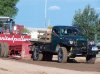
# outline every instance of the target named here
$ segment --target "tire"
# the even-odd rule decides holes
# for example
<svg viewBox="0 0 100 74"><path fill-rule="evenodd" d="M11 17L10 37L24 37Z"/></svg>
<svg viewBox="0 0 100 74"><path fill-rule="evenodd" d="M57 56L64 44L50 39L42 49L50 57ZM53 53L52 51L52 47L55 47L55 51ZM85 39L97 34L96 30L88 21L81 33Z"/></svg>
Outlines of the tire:
<svg viewBox="0 0 100 74"><path fill-rule="evenodd" d="M96 59L96 55L87 55L86 58L86 63L94 64Z"/></svg>
<svg viewBox="0 0 100 74"><path fill-rule="evenodd" d="M68 56L67 49L64 47L60 47L58 51L58 62L61 63L66 63L68 58Z"/></svg>
<svg viewBox="0 0 100 74"><path fill-rule="evenodd" d="M43 55L43 61L52 61L53 54L48 52L44 52Z"/></svg>
<svg viewBox="0 0 100 74"><path fill-rule="evenodd" d="M32 57L34 61L39 61L43 60L43 54L39 52L39 51L38 47L35 47L33 52Z"/></svg>
<svg viewBox="0 0 100 74"><path fill-rule="evenodd" d="M0 45L0 56L1 58L2 49L1 42Z"/></svg>
<svg viewBox="0 0 100 74"><path fill-rule="evenodd" d="M4 56L5 58L8 57L8 53L9 47L7 43L4 43Z"/></svg>
<svg viewBox="0 0 100 74"><path fill-rule="evenodd" d="M4 51L5 53L4 48L4 44L3 43L4 42L0 43L0 57L3 57L4 55Z"/></svg>

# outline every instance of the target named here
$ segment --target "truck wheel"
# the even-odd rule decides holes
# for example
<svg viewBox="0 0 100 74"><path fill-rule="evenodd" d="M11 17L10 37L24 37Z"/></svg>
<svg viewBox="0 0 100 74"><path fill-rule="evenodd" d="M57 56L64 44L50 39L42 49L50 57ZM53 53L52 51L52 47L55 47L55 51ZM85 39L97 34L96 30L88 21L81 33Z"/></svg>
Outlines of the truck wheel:
<svg viewBox="0 0 100 74"><path fill-rule="evenodd" d="M2 43L0 43L0 57L3 57L4 55L4 44Z"/></svg>
<svg viewBox="0 0 100 74"><path fill-rule="evenodd" d="M0 45L0 56L1 58L2 49L1 42Z"/></svg>
<svg viewBox="0 0 100 74"><path fill-rule="evenodd" d="M94 64L96 59L96 55L87 55L86 58L86 62L92 64Z"/></svg>
<svg viewBox="0 0 100 74"><path fill-rule="evenodd" d="M33 55L32 59L33 57L33 60L37 61L41 61L43 58L43 54L39 52L39 51L38 47L35 47L32 55Z"/></svg>
<svg viewBox="0 0 100 74"><path fill-rule="evenodd" d="M5 58L8 57L8 53L9 47L7 43L4 43L4 56Z"/></svg>
<svg viewBox="0 0 100 74"><path fill-rule="evenodd" d="M52 61L53 54L52 54L48 52L44 52L43 55L43 60L46 61Z"/></svg>
<svg viewBox="0 0 100 74"><path fill-rule="evenodd" d="M65 47L60 47L58 51L58 61L59 63L63 63L67 62L67 57L68 59L67 55L68 55L67 51Z"/></svg>

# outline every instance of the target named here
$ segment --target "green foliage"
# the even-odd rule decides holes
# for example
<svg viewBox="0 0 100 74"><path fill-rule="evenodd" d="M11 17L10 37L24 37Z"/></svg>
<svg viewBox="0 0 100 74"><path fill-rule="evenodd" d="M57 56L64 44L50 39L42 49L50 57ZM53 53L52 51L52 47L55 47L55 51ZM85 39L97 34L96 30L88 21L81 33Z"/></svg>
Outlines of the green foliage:
<svg viewBox="0 0 100 74"><path fill-rule="evenodd" d="M94 8L91 8L89 5L85 7L83 11L81 10L76 11L75 16L74 14L73 25L79 27L83 30L83 32L90 40L94 40L94 35L97 34L95 33L100 34L100 21L99 14L95 12L97 11L94 10Z"/></svg>
<svg viewBox="0 0 100 74"><path fill-rule="evenodd" d="M28 33L29 35L30 31L26 28L24 28L22 32L24 33Z"/></svg>
<svg viewBox="0 0 100 74"><path fill-rule="evenodd" d="M52 26L48 26L48 29L52 29Z"/></svg>
<svg viewBox="0 0 100 74"><path fill-rule="evenodd" d="M98 37L97 35L97 38L100 42L100 17L97 21L97 27L96 28Z"/></svg>
<svg viewBox="0 0 100 74"><path fill-rule="evenodd" d="M19 0L0 0L0 16L6 16L13 17L17 14L18 8L17 10L16 5Z"/></svg>

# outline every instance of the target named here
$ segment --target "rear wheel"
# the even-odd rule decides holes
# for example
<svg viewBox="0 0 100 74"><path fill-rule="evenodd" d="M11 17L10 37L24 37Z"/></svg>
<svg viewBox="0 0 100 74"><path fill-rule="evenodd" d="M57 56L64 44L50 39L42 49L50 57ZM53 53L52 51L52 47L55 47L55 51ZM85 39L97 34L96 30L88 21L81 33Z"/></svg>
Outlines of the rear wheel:
<svg viewBox="0 0 100 74"><path fill-rule="evenodd" d="M0 43L0 57L3 57L4 55L4 44L2 43Z"/></svg>
<svg viewBox="0 0 100 74"><path fill-rule="evenodd" d="M63 63L67 62L68 56L67 49L64 47L60 47L58 51L58 61L59 63Z"/></svg>
<svg viewBox="0 0 100 74"><path fill-rule="evenodd" d="M7 43L4 43L4 57L8 57L8 53L9 47Z"/></svg>
<svg viewBox="0 0 100 74"><path fill-rule="evenodd" d="M96 59L96 55L87 55L86 58L86 62L92 64L94 64Z"/></svg>
<svg viewBox="0 0 100 74"><path fill-rule="evenodd" d="M37 61L41 61L43 58L43 54L39 52L39 48L37 47L35 47L32 55L34 56L32 56L33 60Z"/></svg>

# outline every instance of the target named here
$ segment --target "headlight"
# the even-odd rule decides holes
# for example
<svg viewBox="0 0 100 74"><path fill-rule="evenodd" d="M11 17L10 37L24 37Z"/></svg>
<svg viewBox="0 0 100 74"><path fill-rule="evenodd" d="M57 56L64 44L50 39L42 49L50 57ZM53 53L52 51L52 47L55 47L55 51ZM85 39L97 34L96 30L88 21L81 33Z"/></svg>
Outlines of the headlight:
<svg viewBox="0 0 100 74"><path fill-rule="evenodd" d="M70 44L73 44L75 42L73 41L69 41Z"/></svg>
<svg viewBox="0 0 100 74"><path fill-rule="evenodd" d="M92 49L92 51L98 51L98 48L95 46L93 46Z"/></svg>

